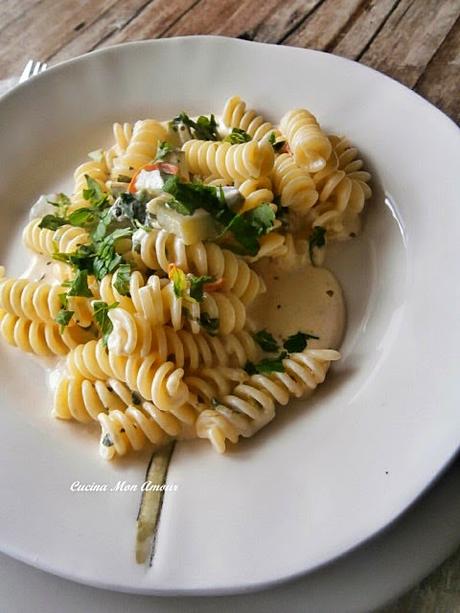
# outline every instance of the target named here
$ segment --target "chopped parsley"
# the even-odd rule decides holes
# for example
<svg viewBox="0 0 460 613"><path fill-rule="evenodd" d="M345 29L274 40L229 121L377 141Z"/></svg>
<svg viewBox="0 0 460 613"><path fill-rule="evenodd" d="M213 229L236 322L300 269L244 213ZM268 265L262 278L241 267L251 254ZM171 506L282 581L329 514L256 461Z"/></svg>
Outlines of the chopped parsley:
<svg viewBox="0 0 460 613"><path fill-rule="evenodd" d="M233 144L238 144L248 142L251 140L251 137L246 131L239 128L233 128L230 134L223 139L226 142Z"/></svg>
<svg viewBox="0 0 460 613"><path fill-rule="evenodd" d="M195 300L200 303L203 301L204 295L203 297L204 285L207 283L214 281L215 279L214 277L207 275L197 276L193 275L189 275L190 289L189 293L191 298Z"/></svg>
<svg viewBox="0 0 460 613"><path fill-rule="evenodd" d="M38 227L42 229L46 229L54 231L58 229L59 227L68 223L66 219L62 217L50 214L46 214L41 220Z"/></svg>
<svg viewBox="0 0 460 613"><path fill-rule="evenodd" d="M262 360L255 364L251 362L247 362L245 369L248 374L252 375L257 373L264 374L268 374L274 372L284 372L285 370L282 360L288 356L286 351L280 353L277 357L273 358L267 358Z"/></svg>
<svg viewBox="0 0 460 613"><path fill-rule="evenodd" d="M295 334L288 337L288 338L283 344L284 349L290 353L298 353L303 351L307 346L308 340L313 339L319 339L319 337L306 333L300 332L300 331Z"/></svg>
<svg viewBox="0 0 460 613"><path fill-rule="evenodd" d="M166 141L162 141L159 145L157 151L156 157L156 161L160 161L164 160L166 156L174 150L172 146Z"/></svg>
<svg viewBox="0 0 460 613"><path fill-rule="evenodd" d="M130 294L130 287L131 267L129 263L122 263L117 269L115 277L114 286L120 295L126 296Z"/></svg>
<svg viewBox="0 0 460 613"><path fill-rule="evenodd" d="M209 118L205 116L199 116L196 121L192 120L185 112L182 112L169 123L172 127L177 129L178 124L184 124L189 128L193 137L200 140L210 140L215 141L219 140L217 129L217 123L213 114L211 114Z"/></svg>
<svg viewBox="0 0 460 613"><path fill-rule="evenodd" d="M309 251L310 259L313 265L315 265L314 250L316 248L321 248L325 246L326 242L326 228L319 226L315 226L312 231L309 238Z"/></svg>
<svg viewBox="0 0 460 613"><path fill-rule="evenodd" d="M61 308L61 309L57 314L55 320L62 327L60 328L61 332L61 333L65 330L64 329L69 323L74 313L74 311Z"/></svg>
<svg viewBox="0 0 460 613"><path fill-rule="evenodd" d="M95 320L102 334L103 344L106 345L109 336L113 329L113 325L108 315L108 311L118 306L117 301L109 305L102 301L95 301L92 305Z"/></svg>
<svg viewBox="0 0 460 613"><path fill-rule="evenodd" d="M74 278L70 281L65 281L62 285L69 287L67 294L67 296L73 296L92 297L93 295L91 291L88 286L88 272L85 270L77 270Z"/></svg>
<svg viewBox="0 0 460 613"><path fill-rule="evenodd" d="M213 335L217 334L219 327L220 323L218 318L214 318L210 317L208 313L205 312L200 315L200 324L209 334Z"/></svg>
<svg viewBox="0 0 460 613"><path fill-rule="evenodd" d="M271 132L268 141L272 146L275 152L280 152L283 148L285 146L286 142L285 140L278 140L277 142L275 132Z"/></svg>
<svg viewBox="0 0 460 613"><path fill-rule="evenodd" d="M174 199L166 204L183 215L192 215L198 208L202 208L211 214L217 223L223 228L219 236L221 238L230 232L234 240L228 245L241 254L256 255L259 249L259 238L266 233L274 226L275 214L269 203L263 203L255 208L243 213L236 213L230 209L225 200L222 189L196 182L184 182L176 176L172 176L165 183L163 190L172 195Z"/></svg>
<svg viewBox="0 0 460 613"><path fill-rule="evenodd" d="M94 179L89 175L86 174L85 177L87 184L87 188L83 190L82 194L84 199L88 201L91 207L97 209L101 209L108 205L108 194L104 192L99 182Z"/></svg>
<svg viewBox="0 0 460 613"><path fill-rule="evenodd" d="M279 348L277 343L272 334L265 330L261 330L253 335L254 339L263 351L270 352L276 352Z"/></svg>

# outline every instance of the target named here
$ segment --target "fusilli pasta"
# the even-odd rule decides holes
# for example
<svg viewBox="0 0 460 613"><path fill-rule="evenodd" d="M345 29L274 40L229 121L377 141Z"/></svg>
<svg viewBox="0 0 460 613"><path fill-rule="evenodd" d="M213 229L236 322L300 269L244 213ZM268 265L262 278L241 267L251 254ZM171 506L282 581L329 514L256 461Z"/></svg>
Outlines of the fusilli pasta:
<svg viewBox="0 0 460 613"><path fill-rule="evenodd" d="M286 137L297 164L309 172L316 172L324 168L332 150L331 144L328 138L321 130L316 118L308 111L304 109L291 110L283 116L280 123L281 130Z"/></svg>

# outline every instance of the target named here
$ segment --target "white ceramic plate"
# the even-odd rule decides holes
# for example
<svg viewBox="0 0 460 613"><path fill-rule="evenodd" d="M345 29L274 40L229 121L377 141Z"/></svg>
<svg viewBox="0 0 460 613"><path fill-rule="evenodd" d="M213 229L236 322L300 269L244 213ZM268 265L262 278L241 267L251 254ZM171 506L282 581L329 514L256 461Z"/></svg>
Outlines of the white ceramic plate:
<svg viewBox="0 0 460 613"><path fill-rule="evenodd" d="M51 419L44 375L38 364L1 345L0 362L2 426L0 436L0 548L8 554L65 577L107 588L148 593L222 593L255 589L304 573L338 556L382 529L412 502L455 454L460 438L459 384L456 376L460 330L458 315L460 300L456 269L460 252L457 174L459 159L459 133L452 122L425 101L397 83L361 65L323 53L209 37L192 37L130 44L103 50L58 66L12 91L0 101L0 182L3 234L0 256L10 274L20 273L27 259L19 244L20 228L36 195L69 188L71 171L89 151L109 142L112 122L152 116L164 119L184 109L192 114L220 111L227 96L237 93L275 122L286 109L307 106L328 130L345 134L359 147L373 173L375 193L361 238L332 249L328 262L344 286L350 315L342 360L312 400L281 409L276 422L226 456L217 456L203 440L177 446L167 480L179 487L165 498L153 568L135 565L133 551L138 492L71 493L71 482L116 484L119 479L135 485L143 482L146 455L110 464L98 458L94 431Z"/></svg>

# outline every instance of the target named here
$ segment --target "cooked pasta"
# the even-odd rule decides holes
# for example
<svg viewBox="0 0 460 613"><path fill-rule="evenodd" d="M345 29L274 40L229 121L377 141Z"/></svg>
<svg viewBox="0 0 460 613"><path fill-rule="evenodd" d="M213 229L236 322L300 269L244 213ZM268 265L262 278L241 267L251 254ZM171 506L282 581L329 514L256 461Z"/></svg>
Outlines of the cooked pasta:
<svg viewBox="0 0 460 613"><path fill-rule="evenodd" d="M297 164L309 172L316 172L322 170L331 154L332 148L330 141L322 131L315 117L308 111L304 109L291 110L283 116L280 123L281 130L286 137Z"/></svg>
<svg viewBox="0 0 460 613"><path fill-rule="evenodd" d="M9 313L25 319L48 322L54 321L62 306L60 294L65 294L67 288L57 285L53 285L43 282L30 281L24 278L14 279L0 276L0 308ZM74 312L71 325L79 325L83 327L91 326L93 316L88 299L76 296L72 296L68 299Z"/></svg>
<svg viewBox="0 0 460 613"><path fill-rule="evenodd" d="M101 431L100 452L107 460L151 445L154 449L174 439L207 438L218 452L224 452L227 443L251 436L275 417L275 406L303 396L323 381L331 363L336 360L345 318L341 289L331 272L321 267L330 241L348 238L359 232L363 207L371 195L370 178L356 148L346 138L325 134L309 109L288 110L276 126L235 95L226 100L222 116L209 115L192 118L183 112L165 122L150 118L113 124L113 143L94 150L75 171L71 197L61 193L39 198L23 231L23 242L33 260L24 277L8 278L0 265L0 335L9 345L44 358L58 368L51 415L76 424L96 422Z"/></svg>
<svg viewBox="0 0 460 613"><path fill-rule="evenodd" d="M45 255L53 255L56 251L62 253L71 253L77 250L79 246L90 243L90 237L87 231L79 227L68 225L64 225L54 230L39 227L42 218L35 218L28 223L23 232L23 241L26 246L37 253Z"/></svg>
<svg viewBox="0 0 460 613"><path fill-rule="evenodd" d="M147 232L141 230L137 235L141 258L147 267L156 272L162 271L167 274L171 263L175 264L186 273L192 273L196 275L209 275L223 280L222 290L230 291L245 304L251 303L259 293L265 291L265 284L259 275L249 267L247 263L240 257L227 249L222 249L217 243L200 241L192 245L185 245L181 239L173 234L164 230L153 229Z"/></svg>
<svg viewBox="0 0 460 613"><path fill-rule="evenodd" d="M27 353L32 353L41 356L64 356L73 348L94 338L93 332L78 326L67 327L62 333L55 322L47 323L35 320L35 321L19 317L0 309L0 333L7 343Z"/></svg>
<svg viewBox="0 0 460 613"><path fill-rule="evenodd" d="M81 164L75 171L74 176L74 189L71 198L71 205L70 210L75 210L79 208L83 208L88 207L88 202L84 197L84 190L87 189L87 181L86 177L88 176L95 180L103 191L107 190L105 184L109 176L105 160L101 159L102 160L90 160Z"/></svg>
<svg viewBox="0 0 460 613"><path fill-rule="evenodd" d="M246 318L246 311L243 303L231 292L226 293L220 292L206 293L201 303L195 301L187 300L186 296L178 297L173 282L166 279L162 279L155 275L150 276L146 284L140 273L136 272L131 275L129 290L130 298L120 295L114 285L114 280L108 274L101 284L100 289L101 299L108 303L118 302L129 313L137 312L153 325L157 325L171 323L175 330L181 329L186 323L195 334L200 331L204 317L208 320L216 321L216 332L225 334L243 329Z"/></svg>
<svg viewBox="0 0 460 613"><path fill-rule="evenodd" d="M283 207L287 207L296 213L302 215L308 212L318 199L318 193L315 187L313 180L307 171L298 167L291 155L285 153L278 156L275 161L273 172L273 183L278 194L280 194L280 202Z"/></svg>
<svg viewBox="0 0 460 613"><path fill-rule="evenodd" d="M229 128L236 128L241 129L248 133L254 140L259 141L266 139L273 133L277 136L280 134L279 130L274 128L272 124L264 119L261 115L258 115L255 111L246 109L246 103L238 96L233 96L227 100L223 110L222 121L225 126Z"/></svg>
<svg viewBox="0 0 460 613"><path fill-rule="evenodd" d="M124 133L124 140L118 129L116 134L117 144L124 144L125 148L120 155L113 160L112 174L112 178L117 178L121 175L131 177L137 169L150 162L154 159L159 142L166 139L167 133L164 127L158 122L152 119L146 119L135 123L129 142Z"/></svg>
<svg viewBox="0 0 460 613"><path fill-rule="evenodd" d="M183 380L184 373L183 369L178 368L170 361L160 362L158 358L152 354L144 358L137 356L117 356L107 350L101 341L91 341L74 349L67 355L67 366L72 376L92 380L114 378L126 383L129 389L140 394L144 398L152 401L165 410L171 410L180 406L189 400L189 391Z"/></svg>
<svg viewBox="0 0 460 613"><path fill-rule="evenodd" d="M365 200L371 197L372 192L369 186L370 174L363 170L363 161L358 158L358 150L350 145L347 139L334 136L329 136L333 149L332 154L325 168L314 175L314 181L320 194L319 203L314 212L315 216L313 224L327 229L329 237L341 239L348 238L350 233L356 234L359 229L359 216L365 204Z"/></svg>
<svg viewBox="0 0 460 613"><path fill-rule="evenodd" d="M283 373L274 372L269 375L255 374L238 384L230 394L221 395L220 390L206 371L202 373L209 386L214 388L212 398L218 399L213 408L209 408L200 413L196 425L197 435L202 438L209 438L215 449L220 453L224 453L226 440L236 443L239 436L250 437L275 417L275 403L286 405L292 397L299 398L309 390L313 390L324 380L331 361L339 359L339 353L331 350L306 350L302 353L293 354L282 362L285 370ZM202 395L209 401L209 389ZM195 384L195 389L200 387Z"/></svg>
<svg viewBox="0 0 460 613"><path fill-rule="evenodd" d="M228 181L243 181L247 179L268 176L273 167L274 159L273 147L267 142L259 143L255 141L232 145L226 142L191 140L183 145L188 166L191 173L203 176L211 175L222 178Z"/></svg>
<svg viewBox="0 0 460 613"><path fill-rule="evenodd" d="M186 367L193 370L204 364L208 366L217 365L226 365L231 361L240 366L244 366L248 359L253 360L259 355L256 343L250 334L244 330L217 336L213 336L202 331L197 334L192 334L185 330L176 330L170 326L159 325L154 326L142 315L130 313L121 308L116 308L110 311L109 316L113 325L113 329L108 339L108 349L116 355L126 355L137 354L143 357L154 354L162 361L171 360L179 367Z"/></svg>
<svg viewBox="0 0 460 613"><path fill-rule="evenodd" d="M99 413L117 410L125 410L133 401L133 393L121 382L116 379L90 381L86 379L62 376L57 383L54 393L53 416L62 419L72 419L84 423L97 419Z"/></svg>

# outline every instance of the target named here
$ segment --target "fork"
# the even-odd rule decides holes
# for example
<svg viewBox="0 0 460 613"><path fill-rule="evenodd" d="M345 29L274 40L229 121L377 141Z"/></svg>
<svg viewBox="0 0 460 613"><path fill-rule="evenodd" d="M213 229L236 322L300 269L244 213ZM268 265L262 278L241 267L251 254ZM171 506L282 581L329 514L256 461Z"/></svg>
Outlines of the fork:
<svg viewBox="0 0 460 613"><path fill-rule="evenodd" d="M33 76L35 76L47 69L47 63L36 60L30 59L27 63L19 79L19 84L27 80Z"/></svg>

